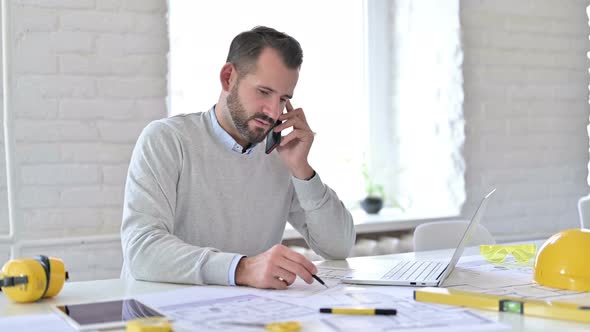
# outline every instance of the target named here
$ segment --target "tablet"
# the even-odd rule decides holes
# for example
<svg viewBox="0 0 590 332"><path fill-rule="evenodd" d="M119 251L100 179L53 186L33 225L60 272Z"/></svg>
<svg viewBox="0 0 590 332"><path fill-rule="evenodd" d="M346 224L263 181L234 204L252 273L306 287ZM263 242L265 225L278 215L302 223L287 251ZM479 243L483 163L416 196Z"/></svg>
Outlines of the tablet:
<svg viewBox="0 0 590 332"><path fill-rule="evenodd" d="M84 331L100 329L108 329L125 327L126 321L146 317L164 317L164 315L156 310L134 299L127 299L111 301L67 305L57 305L52 308L70 324L79 331Z"/></svg>

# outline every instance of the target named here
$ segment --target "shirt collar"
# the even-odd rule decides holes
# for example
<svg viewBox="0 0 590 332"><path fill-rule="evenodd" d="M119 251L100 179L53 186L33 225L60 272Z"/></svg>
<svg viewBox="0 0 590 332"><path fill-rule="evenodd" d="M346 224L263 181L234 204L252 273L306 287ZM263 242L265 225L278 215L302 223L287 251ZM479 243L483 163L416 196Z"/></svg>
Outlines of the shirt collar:
<svg viewBox="0 0 590 332"><path fill-rule="evenodd" d="M214 135L224 146L233 151L242 154L250 154L256 146L258 144L252 144L249 149L244 151L244 148L233 139L220 125L215 115L215 105L210 109L209 113Z"/></svg>

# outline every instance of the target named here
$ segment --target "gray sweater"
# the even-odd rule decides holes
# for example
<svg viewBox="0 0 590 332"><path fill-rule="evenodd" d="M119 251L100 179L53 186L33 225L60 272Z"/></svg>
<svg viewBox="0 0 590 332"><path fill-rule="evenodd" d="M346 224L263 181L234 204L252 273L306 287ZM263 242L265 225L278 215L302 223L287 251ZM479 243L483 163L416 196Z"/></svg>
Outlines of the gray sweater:
<svg viewBox="0 0 590 332"><path fill-rule="evenodd" d="M124 261L121 276L125 278L132 277L139 280L195 284L229 284L228 276L231 263L236 255L254 256L280 243L287 220L302 235L313 250L326 259L343 259L347 257L355 240L355 232L351 215L340 201L334 191L321 182L318 174L307 182L293 177L276 152L266 155L261 143L249 154L236 153L225 146L214 135L208 112L177 116L152 122L141 133L132 155L126 183L121 237Z"/></svg>

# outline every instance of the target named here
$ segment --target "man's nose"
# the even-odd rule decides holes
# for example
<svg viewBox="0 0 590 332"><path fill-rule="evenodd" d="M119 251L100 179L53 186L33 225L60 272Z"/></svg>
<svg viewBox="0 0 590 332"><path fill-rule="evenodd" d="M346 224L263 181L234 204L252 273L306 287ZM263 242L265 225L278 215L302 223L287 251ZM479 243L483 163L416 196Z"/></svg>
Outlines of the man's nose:
<svg viewBox="0 0 590 332"><path fill-rule="evenodd" d="M269 102L265 105L264 112L266 115L277 121L282 112L284 107L281 102L280 99L276 101L273 101L275 100Z"/></svg>

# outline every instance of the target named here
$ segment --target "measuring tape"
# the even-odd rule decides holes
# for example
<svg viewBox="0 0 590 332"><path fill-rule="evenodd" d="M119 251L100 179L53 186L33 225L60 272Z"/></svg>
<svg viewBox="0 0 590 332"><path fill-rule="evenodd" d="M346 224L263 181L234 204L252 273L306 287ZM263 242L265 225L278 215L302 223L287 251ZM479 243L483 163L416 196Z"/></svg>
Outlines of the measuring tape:
<svg viewBox="0 0 590 332"><path fill-rule="evenodd" d="M126 324L126 332L172 332L172 326L168 319L163 317L152 317L150 318L142 318L129 321Z"/></svg>

